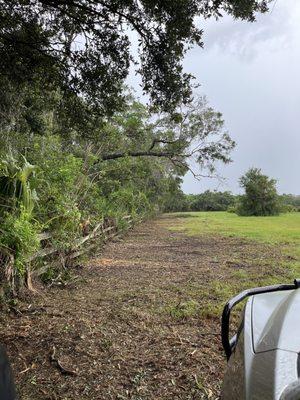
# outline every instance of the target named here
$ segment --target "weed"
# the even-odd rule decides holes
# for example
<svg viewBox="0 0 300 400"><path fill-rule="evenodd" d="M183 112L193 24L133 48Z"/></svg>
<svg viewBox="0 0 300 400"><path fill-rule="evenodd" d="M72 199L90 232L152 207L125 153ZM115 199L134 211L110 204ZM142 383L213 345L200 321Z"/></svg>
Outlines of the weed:
<svg viewBox="0 0 300 400"><path fill-rule="evenodd" d="M233 271L232 276L234 278L241 280L245 280L249 279L249 275L248 272L242 269L238 269L240 270Z"/></svg>
<svg viewBox="0 0 300 400"><path fill-rule="evenodd" d="M140 386L141 382L142 382L146 375L146 372L142 370L140 370L140 372L139 370L131 380L131 382L132 382L134 386Z"/></svg>
<svg viewBox="0 0 300 400"><path fill-rule="evenodd" d="M104 350L106 350L110 349L113 344L112 340L108 338L103 338L105 339L102 339L100 343L100 347Z"/></svg>
<svg viewBox="0 0 300 400"><path fill-rule="evenodd" d="M185 302L180 302L176 305L168 308L168 311L172 318L179 319L184 319L190 317L196 316L199 312L199 307L200 307L199 303L194 300L189 300Z"/></svg>

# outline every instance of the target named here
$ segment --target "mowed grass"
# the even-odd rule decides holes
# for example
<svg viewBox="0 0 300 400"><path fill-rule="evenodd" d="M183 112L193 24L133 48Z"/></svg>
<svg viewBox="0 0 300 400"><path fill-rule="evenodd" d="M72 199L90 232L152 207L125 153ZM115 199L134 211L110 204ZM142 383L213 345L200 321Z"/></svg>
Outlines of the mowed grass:
<svg viewBox="0 0 300 400"><path fill-rule="evenodd" d="M212 269L222 271L224 276L221 281L219 277L207 282L207 293L202 291L201 296L206 301L206 306L202 307L202 314L219 316L225 303L231 296L247 288L282 283L290 283L296 278L300 278L300 212L288 213L270 217L241 217L233 213L223 212L191 212L187 213L176 213L166 216L169 231L180 232L187 236L210 239L213 244L219 238L228 238L229 241L224 241L224 245L228 248L226 261L222 261L220 255L216 257L212 251L213 264ZM200 293L189 293L188 299L194 301Z"/></svg>
<svg viewBox="0 0 300 400"><path fill-rule="evenodd" d="M271 244L281 244L300 245L300 212L281 214L279 216L263 217L242 217L233 213L223 212L192 212L190 213L176 213L172 216L181 218L180 225L176 225L171 228L172 230L183 231L190 235L196 236L200 235L215 234L230 237L241 237Z"/></svg>

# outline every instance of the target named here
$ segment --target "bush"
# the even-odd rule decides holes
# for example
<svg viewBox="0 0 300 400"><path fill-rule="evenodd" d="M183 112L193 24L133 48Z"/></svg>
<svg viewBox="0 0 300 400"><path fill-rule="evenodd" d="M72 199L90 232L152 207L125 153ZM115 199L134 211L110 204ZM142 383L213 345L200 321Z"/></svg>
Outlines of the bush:
<svg viewBox="0 0 300 400"><path fill-rule="evenodd" d="M279 197L281 204L286 205L293 205L298 212L300 209L300 195L287 194L283 194L279 196Z"/></svg>
<svg viewBox="0 0 300 400"><path fill-rule="evenodd" d="M227 191L223 192L206 190L205 192L198 194L191 194L187 195L180 191L174 193L170 193L165 209L166 212L173 212L196 211L226 211L230 206L234 206L236 202L236 197L231 193Z"/></svg>
<svg viewBox="0 0 300 400"><path fill-rule="evenodd" d="M0 148L0 200L0 263L4 260L12 278L23 278L28 269L30 257L39 249L38 233L44 230L50 232L51 236L46 246L53 247L63 255L69 253L77 239L90 233L101 220L107 219L116 223L119 228L125 228L128 224L122 217L126 214L136 217L143 217L161 210L169 193L178 189L179 182L165 172L166 168L161 160L144 160L125 158L108 163L98 163L95 167L95 154L89 151L78 141L68 141L57 135L47 134L43 135L30 135L26 138L22 135L22 141L16 141L16 149L11 153L6 149ZM33 260L33 267L37 269L42 265L41 260ZM47 271L44 275L46 280L51 278L51 272L48 278ZM22 155L26 148L26 160Z"/></svg>

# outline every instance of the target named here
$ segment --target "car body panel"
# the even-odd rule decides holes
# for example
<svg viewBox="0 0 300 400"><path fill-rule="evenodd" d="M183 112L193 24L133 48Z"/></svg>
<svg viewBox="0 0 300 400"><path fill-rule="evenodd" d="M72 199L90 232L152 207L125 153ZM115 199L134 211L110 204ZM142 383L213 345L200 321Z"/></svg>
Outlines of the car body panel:
<svg viewBox="0 0 300 400"><path fill-rule="evenodd" d="M258 353L278 349L297 352L296 353L300 352L300 290L293 290L291 291L270 293L253 296L252 317L252 322L254 351Z"/></svg>
<svg viewBox="0 0 300 400"><path fill-rule="evenodd" d="M281 396L284 390L298 380L298 370L300 347L300 289L287 291L259 294L249 298L244 309L244 318L236 344L230 357L224 379L221 399L226 400L281 400Z"/></svg>

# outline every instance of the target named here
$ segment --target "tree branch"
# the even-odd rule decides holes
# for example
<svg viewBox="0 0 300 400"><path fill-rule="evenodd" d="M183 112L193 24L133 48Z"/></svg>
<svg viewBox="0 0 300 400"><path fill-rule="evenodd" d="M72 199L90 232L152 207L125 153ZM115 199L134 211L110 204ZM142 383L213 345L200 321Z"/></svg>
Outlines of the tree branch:
<svg viewBox="0 0 300 400"><path fill-rule="evenodd" d="M148 150L148 151L127 152L125 153L114 153L106 155L101 156L101 160L97 160L96 163L100 162L98 161L103 161L117 159L129 156L132 157L139 157L143 156L150 157L172 157L176 155L174 152L160 152Z"/></svg>

